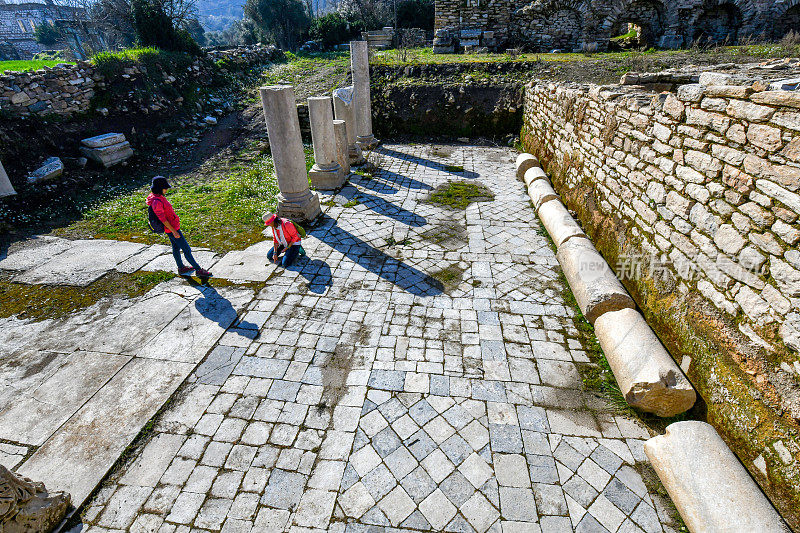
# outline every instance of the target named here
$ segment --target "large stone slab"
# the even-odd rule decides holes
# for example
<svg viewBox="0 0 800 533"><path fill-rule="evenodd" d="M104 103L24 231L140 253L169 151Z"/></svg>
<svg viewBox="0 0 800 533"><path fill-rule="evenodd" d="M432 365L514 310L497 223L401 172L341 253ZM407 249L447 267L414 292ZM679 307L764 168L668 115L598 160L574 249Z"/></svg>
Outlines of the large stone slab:
<svg viewBox="0 0 800 533"><path fill-rule="evenodd" d="M0 410L0 434L5 439L25 444L38 446L42 444L110 379L129 361L130 357L86 352L75 352L57 370L44 381L33 388L26 390L17 390L12 402L4 403Z"/></svg>
<svg viewBox="0 0 800 533"><path fill-rule="evenodd" d="M527 170L534 167L540 167L540 163L536 157L530 154L526 153L521 153L516 159L515 165L516 169L516 175L517 179L522 179Z"/></svg>
<svg viewBox="0 0 800 533"><path fill-rule="evenodd" d="M49 489L68 492L72 497L73 505L80 507L146 423L171 396L194 368L194 364L146 359L132 359L93 397L18 469L18 473L31 478L46 480Z"/></svg>
<svg viewBox="0 0 800 533"><path fill-rule="evenodd" d="M692 386L639 312L634 309L624 309L617 311L607 312L598 317L594 323L595 333L620 388L626 400L632 407L664 417L671 417L689 410L696 402L696 394Z"/></svg>
<svg viewBox="0 0 800 533"><path fill-rule="evenodd" d="M561 246L566 242L575 237L588 238L580 227L558 198L542 202L538 209L539 218L557 247Z"/></svg>
<svg viewBox="0 0 800 533"><path fill-rule="evenodd" d="M150 262L141 268L141 270L148 271L156 271L177 272L177 267L173 255L169 253L158 256ZM219 259L218 255L210 250L194 249L192 253L195 259L201 267L210 270L216 263ZM184 264L188 264L184 258Z"/></svg>
<svg viewBox="0 0 800 533"><path fill-rule="evenodd" d="M127 160L135 154L132 149L129 142L125 141L120 143L97 148L80 147L80 152L86 157L108 168Z"/></svg>
<svg viewBox="0 0 800 533"><path fill-rule="evenodd" d="M0 270L8 270L21 271L30 269L48 261L71 247L72 241L63 239L45 236L36 236L32 238L12 245L10 249L4 257L0 251Z"/></svg>
<svg viewBox="0 0 800 533"><path fill-rule="evenodd" d="M581 238L568 240L560 246L556 255L580 309L588 321L593 325L598 317L607 312L628 308L635 308L635 304L618 279L613 271L588 239Z"/></svg>
<svg viewBox="0 0 800 533"><path fill-rule="evenodd" d="M133 273L139 270L160 256L168 254L172 258L170 246L155 244L144 249L116 266L116 270L123 273Z"/></svg>
<svg viewBox="0 0 800 533"><path fill-rule="evenodd" d="M274 269L267 258L267 254L273 245L272 240L266 240L251 246L244 250L229 252L214 265L214 273L216 277L230 280L245 281L266 281Z"/></svg>
<svg viewBox="0 0 800 533"><path fill-rule="evenodd" d="M12 185L6 172L1 161L0 163L0 198L8 196L16 195L16 192Z"/></svg>
<svg viewBox="0 0 800 533"><path fill-rule="evenodd" d="M645 443L644 450L689 530L693 532L789 532L790 530L740 462L711 425L697 420L673 423L667 427L665 435L656 436Z"/></svg>
<svg viewBox="0 0 800 533"><path fill-rule="evenodd" d="M145 245L136 243L97 239L99 240L80 240L72 241L69 248L43 264L33 267L26 272L15 277L14 281L31 284L54 284L78 286L85 286L97 280L120 263L143 249Z"/></svg>
<svg viewBox="0 0 800 533"><path fill-rule="evenodd" d="M126 138L124 134L120 133L108 133L84 139L81 142L83 146L90 148L101 148L125 142Z"/></svg>
<svg viewBox="0 0 800 533"><path fill-rule="evenodd" d="M56 157L50 157L40 167L28 175L27 179L29 183L37 183L42 181L46 181L54 179L62 175L64 171L64 165L60 158Z"/></svg>
<svg viewBox="0 0 800 533"><path fill-rule="evenodd" d="M178 315L136 354L141 357L184 362L199 363L234 321L254 296L253 291L242 289L215 289L211 287L203 287L201 296L183 308Z"/></svg>

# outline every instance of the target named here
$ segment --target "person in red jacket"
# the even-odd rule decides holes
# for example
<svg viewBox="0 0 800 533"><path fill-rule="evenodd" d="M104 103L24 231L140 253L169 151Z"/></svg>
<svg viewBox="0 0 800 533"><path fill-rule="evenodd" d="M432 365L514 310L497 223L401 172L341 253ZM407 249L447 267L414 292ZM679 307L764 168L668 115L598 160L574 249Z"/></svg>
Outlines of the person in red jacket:
<svg viewBox="0 0 800 533"><path fill-rule="evenodd" d="M170 186L166 178L162 176L158 176L152 179L151 194L146 198L146 203L153 211L164 226L165 231L171 242L173 255L177 264L179 276L190 276L196 272L197 276L201 278L209 278L213 276L211 272L201 268L193 257L191 248L180 230L180 221L171 204L163 194ZM181 257L181 251L185 257L191 266L185 266Z"/></svg>
<svg viewBox="0 0 800 533"><path fill-rule="evenodd" d="M277 215L268 213L263 218L265 225L272 229L273 237L273 247L267 254L268 259L276 264L280 264L285 268L291 265L302 251L301 245L301 237L295 225L288 219L279 218ZM283 254L283 258L281 260L281 254Z"/></svg>

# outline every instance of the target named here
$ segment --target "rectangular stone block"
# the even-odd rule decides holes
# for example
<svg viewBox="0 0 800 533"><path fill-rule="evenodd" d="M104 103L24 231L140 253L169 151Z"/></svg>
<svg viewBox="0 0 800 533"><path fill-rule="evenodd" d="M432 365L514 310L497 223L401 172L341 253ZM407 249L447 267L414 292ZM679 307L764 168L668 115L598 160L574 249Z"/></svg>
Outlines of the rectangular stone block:
<svg viewBox="0 0 800 533"><path fill-rule="evenodd" d="M94 137L83 139L81 142L83 146L90 148L102 148L125 142L126 138L124 134L118 133L110 133L106 134L100 135Z"/></svg>
<svg viewBox="0 0 800 533"><path fill-rule="evenodd" d="M129 142L125 141L124 142L112 145L96 148L81 147L80 150L83 155L89 159L101 164L107 169L126 160L133 156L134 153Z"/></svg>

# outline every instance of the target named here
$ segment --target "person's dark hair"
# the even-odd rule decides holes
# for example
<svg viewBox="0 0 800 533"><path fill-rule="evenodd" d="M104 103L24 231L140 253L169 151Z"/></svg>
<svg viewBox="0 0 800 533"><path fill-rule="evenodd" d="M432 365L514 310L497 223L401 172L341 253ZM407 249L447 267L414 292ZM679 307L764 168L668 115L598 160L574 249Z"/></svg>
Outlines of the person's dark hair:
<svg viewBox="0 0 800 533"><path fill-rule="evenodd" d="M170 188L170 186L166 178L162 176L157 176L152 179L151 186L151 191L155 194L162 194L163 190Z"/></svg>

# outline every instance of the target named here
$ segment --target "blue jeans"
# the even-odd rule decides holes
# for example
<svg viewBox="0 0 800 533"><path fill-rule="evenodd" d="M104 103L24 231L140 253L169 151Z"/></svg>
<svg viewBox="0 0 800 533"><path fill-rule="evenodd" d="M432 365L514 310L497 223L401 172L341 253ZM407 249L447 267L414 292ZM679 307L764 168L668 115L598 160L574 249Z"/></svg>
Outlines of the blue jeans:
<svg viewBox="0 0 800 533"><path fill-rule="evenodd" d="M300 249L300 245L290 245L283 255L283 258L280 264L285 268L292 265L297 257L299 253ZM275 248L273 247L267 254L269 261L273 261L275 254ZM280 246L277 252L278 258L284 252L284 248Z"/></svg>
<svg viewBox="0 0 800 533"><path fill-rule="evenodd" d="M190 265L197 270L201 270L201 268L195 260L192 254L190 246L180 230L177 230L178 236L176 237L171 233L167 233L172 245L172 252L177 265L179 269L185 267L181 257L181 251Z"/></svg>

